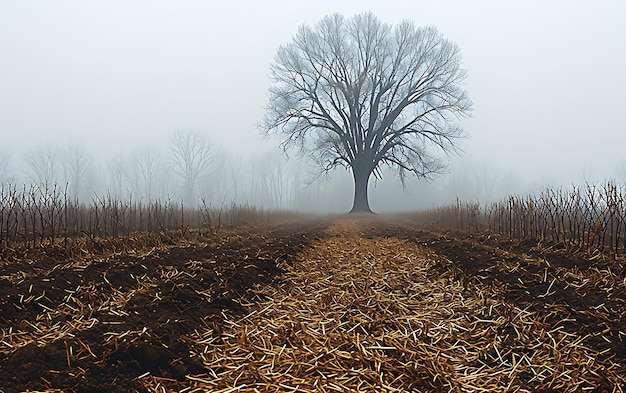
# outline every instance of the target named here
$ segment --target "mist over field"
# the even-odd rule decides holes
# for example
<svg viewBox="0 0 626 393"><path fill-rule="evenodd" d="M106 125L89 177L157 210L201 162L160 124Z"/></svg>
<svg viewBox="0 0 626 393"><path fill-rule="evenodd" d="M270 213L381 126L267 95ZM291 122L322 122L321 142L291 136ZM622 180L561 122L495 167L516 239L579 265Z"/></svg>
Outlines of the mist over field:
<svg viewBox="0 0 626 393"><path fill-rule="evenodd" d="M323 212L350 211L354 186L350 172L341 168L319 178L311 162L291 151L288 158L281 152L279 138L261 136L259 127L268 103L270 66L279 47L290 42L302 24L314 25L324 16L338 12L348 17L369 10L384 23L396 24L407 18L417 26L435 26L445 38L457 44L468 76L463 84L474 104L471 117L460 120L469 137L459 142L460 156L449 156L449 172L430 181L409 178L404 190L393 170L383 171L381 180L369 179L371 210L385 212L423 209L461 200L489 202L510 194L537 191L546 186L560 187L610 179L626 182L626 117L624 93L626 89L625 5L614 0L593 4L561 1L506 4L497 1L420 3L329 1L302 4L282 1L213 4L206 2L109 2L97 4L73 1L47 3L24 1L0 4L0 180L4 183L58 183L81 201L104 195L138 200L185 201L189 206L203 201L214 207L238 203L267 208ZM197 190L185 190L181 166L177 166L173 136L183 129L207 142L207 166L197 173Z"/></svg>
<svg viewBox="0 0 626 393"><path fill-rule="evenodd" d="M454 1L358 0L210 2L197 0L77 1L0 1L0 392L213 392L306 391L623 392L626 385L626 263L626 1Z"/></svg>

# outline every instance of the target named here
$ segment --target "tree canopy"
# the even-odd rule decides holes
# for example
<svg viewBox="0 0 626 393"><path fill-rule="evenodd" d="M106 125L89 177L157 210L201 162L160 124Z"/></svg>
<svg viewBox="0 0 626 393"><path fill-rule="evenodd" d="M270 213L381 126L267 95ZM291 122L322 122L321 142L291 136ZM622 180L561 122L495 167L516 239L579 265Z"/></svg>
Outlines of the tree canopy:
<svg viewBox="0 0 626 393"><path fill-rule="evenodd" d="M371 175L381 178L383 166L394 167L403 185L409 174L422 178L431 178L447 169L445 155L458 152L458 141L466 135L459 123L460 118L470 115L472 104L462 85L467 73L461 67L461 54L457 45L441 36L435 27L417 27L408 20L393 26L383 23L373 13L364 13L348 19L339 14L328 15L313 27L302 25L290 43L279 47L271 68L272 83L263 128L264 133L281 135L283 149L293 149L312 160L325 172L341 166L351 169L355 184L353 211L370 211L367 188Z"/></svg>

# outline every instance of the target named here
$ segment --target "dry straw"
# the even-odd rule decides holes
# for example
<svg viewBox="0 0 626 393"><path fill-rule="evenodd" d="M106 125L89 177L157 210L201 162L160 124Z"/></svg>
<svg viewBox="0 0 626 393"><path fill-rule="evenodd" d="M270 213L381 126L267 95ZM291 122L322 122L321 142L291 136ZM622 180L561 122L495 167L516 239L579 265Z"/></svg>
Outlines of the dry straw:
<svg viewBox="0 0 626 393"><path fill-rule="evenodd" d="M242 317L225 314L222 329L206 328L188 337L194 356L201 358L208 373L186 377L188 386L180 392L249 392L253 391L324 392L376 391L529 392L543 390L570 392L594 391L603 383L620 393L626 384L626 368L585 344L588 337L566 331L567 310L561 310L563 318L556 323L548 323L547 316L504 299L504 285L485 285L464 279L452 263L413 242L395 238L368 238L357 233L362 223L342 220L329 229L329 238L315 244L297 259L277 285L251 288L252 302L245 305L250 312ZM144 386L155 392L167 392L168 381L161 378L150 377L142 379Z"/></svg>
<svg viewBox="0 0 626 393"><path fill-rule="evenodd" d="M379 235L385 231L371 230L372 225L389 225L354 219L335 220L321 240L314 241L283 268L286 272L271 285L254 285L240 301L247 313L223 312L220 318L208 317L191 333L184 337L193 358L203 363L206 373L187 375L183 382L141 372L134 380L152 392L375 392L434 392L523 392L546 391L577 392L594 391L623 392L626 385L626 367L608 350L591 344L600 340L607 342L626 340L626 332L613 329L573 330L567 327L576 319L569 305L553 301L556 288L569 288L583 294L594 291L623 293L626 281L606 266L587 269L552 267L548 261L526 257L525 264L543 266L534 273L533 282L543 282L546 289L529 304L510 298L508 284L490 279L496 271L522 275L527 267L501 250L493 252L499 262L470 278L458 265L411 239ZM157 297L155 290L159 283L188 275L198 265L209 261L189 261L187 269L163 267L158 275L134 277L136 282L126 290L98 291L98 284L110 288L106 274L97 282L66 290L67 296L51 308L44 291L28 286L16 305L26 308L35 303L43 310L32 320L25 319L0 332L0 351L9 354L32 343L41 347L53 342L64 342L64 360L70 369L77 360L98 360L89 344L78 339L76 332L99 327L107 347L141 340L146 331L142 325L124 330L124 319L129 316L128 301L140 294ZM576 310L597 326L608 326L624 316L603 303ZM51 269L84 268L79 261L76 266L56 266ZM208 290L197 293L210 299L214 294ZM150 256L155 249L149 249L137 257ZM258 259L268 257L259 250Z"/></svg>

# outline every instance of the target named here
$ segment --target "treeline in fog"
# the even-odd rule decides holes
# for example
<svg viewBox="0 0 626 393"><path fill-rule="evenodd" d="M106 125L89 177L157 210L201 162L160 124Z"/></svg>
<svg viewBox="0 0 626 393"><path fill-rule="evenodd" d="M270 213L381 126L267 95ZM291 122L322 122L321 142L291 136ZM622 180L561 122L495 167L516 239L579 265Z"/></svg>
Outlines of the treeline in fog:
<svg viewBox="0 0 626 393"><path fill-rule="evenodd" d="M331 173L321 175L300 158L290 160L277 148L252 156L226 152L205 133L186 129L173 132L167 141L152 141L151 146L126 146L106 156L82 144L70 143L62 145L33 143L22 151L0 148L0 181L6 189L10 185L17 189L36 187L42 190L55 188L66 194L67 200L86 204L107 198L127 202L132 201L144 204L159 202L182 205L188 208L212 207L219 208L236 204L271 210L293 210L318 213L345 212L349 209L353 190L350 171L339 168ZM510 193L526 191L528 185L513 173L508 173L486 163L465 160L452 164L449 174L433 181L410 179L403 190L394 172L383 173L382 179L371 179L370 193L374 210L380 212L421 209L439 206L456 198L478 200L484 203L497 200Z"/></svg>
<svg viewBox="0 0 626 393"><path fill-rule="evenodd" d="M44 189L61 191L73 203L90 203L95 200L107 199L140 202L145 205L158 202L182 205L188 208L198 208L205 205L218 208L235 204L252 206L272 210L328 210L328 182L311 182L312 176L302 164L285 158L278 150L251 157L236 156L223 151L207 134L193 130L178 130L171 135L166 145L159 148L143 146L124 148L107 157L100 157L92 153L86 145L76 144L59 145L47 144L35 144L18 153L6 148L0 150L0 181L6 189L22 189L31 194L34 187L45 194Z"/></svg>

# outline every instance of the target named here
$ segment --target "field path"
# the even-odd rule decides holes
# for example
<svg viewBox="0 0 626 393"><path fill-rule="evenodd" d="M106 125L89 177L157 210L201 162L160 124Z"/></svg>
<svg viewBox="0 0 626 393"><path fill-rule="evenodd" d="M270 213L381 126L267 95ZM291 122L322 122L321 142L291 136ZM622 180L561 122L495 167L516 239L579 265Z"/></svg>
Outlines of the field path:
<svg viewBox="0 0 626 393"><path fill-rule="evenodd" d="M378 218L373 219L356 216L334 220L323 236L297 255L276 285L254 287L256 303L245 305L251 311L245 316L225 317L225 329L218 334L212 328L201 331L193 338L195 355L201 357L209 374L187 377L194 384L185 391L400 391L535 391L548 388L563 391L618 391L609 386L621 386L620 372L594 363L594 351L582 345L580 338L548 324L534 311L519 307L505 298L506 290L495 281L488 286L470 279L453 263L419 243L420 233L413 229Z"/></svg>
<svg viewBox="0 0 626 393"><path fill-rule="evenodd" d="M310 390L317 389L321 391L394 387L406 388L429 384L428 369L437 365L422 365L429 360L416 358L415 346L423 344L419 338L429 331L449 328L442 325L433 327L429 321L448 319L450 312L441 307L450 300L443 298L457 296L463 288L451 286L448 278L440 276L439 271L432 269L433 261L422 247L396 238L369 238L361 231L369 229L367 220L346 219L334 222L326 231L326 236L299 255L283 277L279 286L259 288L259 297L266 299L251 313L230 323L231 328L215 340L221 344L198 350L213 371L206 379L197 378L200 387L270 388ZM448 294L438 290L443 285L451 288Z"/></svg>

